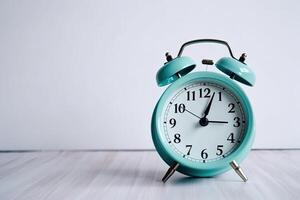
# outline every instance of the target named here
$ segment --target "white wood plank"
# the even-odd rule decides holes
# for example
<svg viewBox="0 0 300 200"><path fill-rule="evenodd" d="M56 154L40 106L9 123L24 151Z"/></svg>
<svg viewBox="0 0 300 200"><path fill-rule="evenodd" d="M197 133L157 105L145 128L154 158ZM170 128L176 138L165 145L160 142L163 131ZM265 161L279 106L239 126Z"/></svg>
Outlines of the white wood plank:
<svg viewBox="0 0 300 200"><path fill-rule="evenodd" d="M249 157L242 164L243 169L250 179L247 183L242 182L238 176L232 171L213 178L192 178L176 173L165 185L159 180L168 168L154 151L106 151L84 152L43 152L21 153L0 153L0 200L21 199L90 199L201 199L297 199L300 194L300 151L294 150L285 150L273 151L259 150L251 152Z"/></svg>

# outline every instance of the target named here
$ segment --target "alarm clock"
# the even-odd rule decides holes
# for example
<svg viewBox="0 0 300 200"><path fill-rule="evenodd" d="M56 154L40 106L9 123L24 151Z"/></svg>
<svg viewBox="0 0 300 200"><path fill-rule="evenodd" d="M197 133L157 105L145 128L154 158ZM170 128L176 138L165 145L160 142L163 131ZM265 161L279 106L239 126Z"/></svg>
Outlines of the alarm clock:
<svg viewBox="0 0 300 200"><path fill-rule="evenodd" d="M158 86L164 86L169 85L160 98L156 105L152 116L151 129L153 142L157 151L162 159L170 166L161 181L166 182L172 175L176 171L189 176L198 177L211 177L227 171L232 168L246 182L248 179L239 165L249 152L253 143L255 133L254 114L249 99L239 84L243 84L249 86L253 86L255 82L255 75L245 62L246 54L244 54L238 59L234 57L231 49L227 42L221 40L211 39L199 39L187 42L182 45L176 58L173 59L169 53L166 54L167 61L157 72L156 79ZM221 58L214 64L214 60L203 59L201 64L210 65L214 65L221 73L205 71L191 72L196 68L196 63L192 58L182 55L184 48L197 43L215 43L224 45L228 48L230 56Z"/></svg>

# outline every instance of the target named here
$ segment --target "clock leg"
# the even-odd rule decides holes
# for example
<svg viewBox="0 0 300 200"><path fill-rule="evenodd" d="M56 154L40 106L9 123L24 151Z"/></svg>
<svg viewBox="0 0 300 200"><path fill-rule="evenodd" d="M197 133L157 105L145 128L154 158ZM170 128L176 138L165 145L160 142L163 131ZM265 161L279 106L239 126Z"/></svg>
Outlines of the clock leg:
<svg viewBox="0 0 300 200"><path fill-rule="evenodd" d="M237 174L241 177L244 182L246 182L248 179L246 175L244 173L241 168L235 160L234 160L231 162L230 163L231 166Z"/></svg>
<svg viewBox="0 0 300 200"><path fill-rule="evenodd" d="M173 164L175 165L170 166L170 167L162 179L163 182L165 183L174 173L179 166L179 164L177 163Z"/></svg>

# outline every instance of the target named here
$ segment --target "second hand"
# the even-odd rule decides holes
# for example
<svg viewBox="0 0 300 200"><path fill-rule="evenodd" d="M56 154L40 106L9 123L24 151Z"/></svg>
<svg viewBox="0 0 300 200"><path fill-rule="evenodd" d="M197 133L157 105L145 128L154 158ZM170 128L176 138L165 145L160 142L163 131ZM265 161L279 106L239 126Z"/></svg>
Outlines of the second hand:
<svg viewBox="0 0 300 200"><path fill-rule="evenodd" d="M229 122L227 121L221 121L207 120L208 123L223 123L224 124ZM201 117L197 115L186 109L184 110L186 111L192 115L200 119L203 119Z"/></svg>

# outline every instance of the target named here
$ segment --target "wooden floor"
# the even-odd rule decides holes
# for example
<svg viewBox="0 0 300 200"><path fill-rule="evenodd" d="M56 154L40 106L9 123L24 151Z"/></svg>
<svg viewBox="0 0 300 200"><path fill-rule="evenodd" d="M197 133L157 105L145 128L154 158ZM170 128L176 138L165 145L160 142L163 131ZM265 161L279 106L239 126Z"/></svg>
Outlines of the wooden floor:
<svg viewBox="0 0 300 200"><path fill-rule="evenodd" d="M74 200L81 199L91 200L96 199L108 200L113 199L128 199L132 200L141 199L168 199L172 200L195 199L273 199L300 199L300 150L282 150L278 151L258 150L251 152L249 157L242 164L243 170L248 175L249 181L245 183L232 171L213 178L190 178L177 173L164 185L160 180L167 168L156 152L152 151L105 151L83 152L38 152L16 153L0 153L0 200L15 199L26 199L30 200L47 199L61 200L66 199Z"/></svg>

